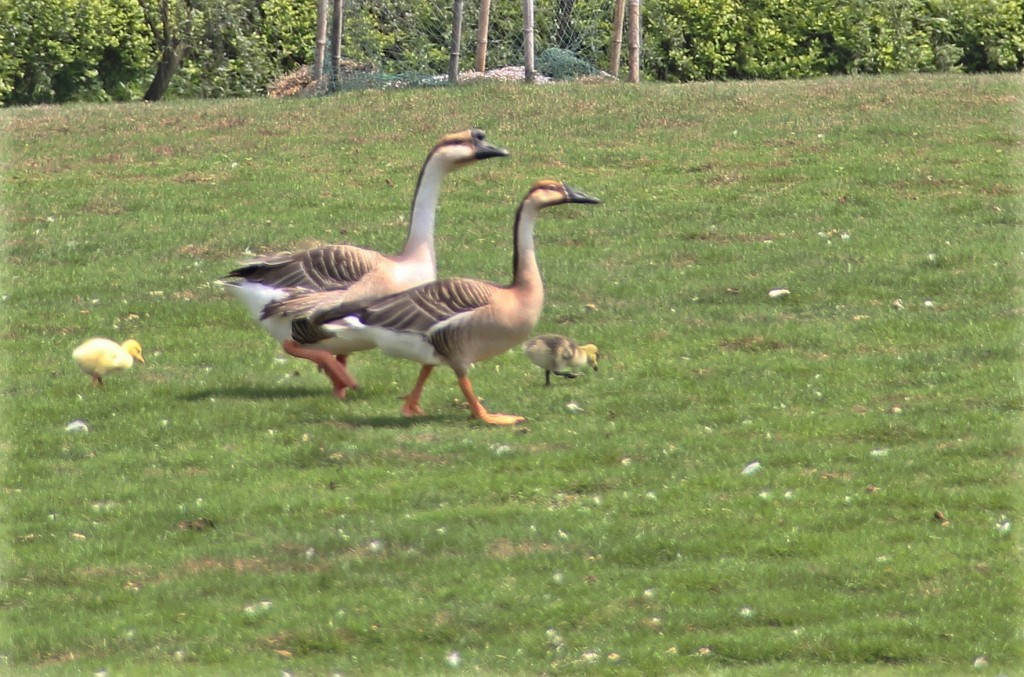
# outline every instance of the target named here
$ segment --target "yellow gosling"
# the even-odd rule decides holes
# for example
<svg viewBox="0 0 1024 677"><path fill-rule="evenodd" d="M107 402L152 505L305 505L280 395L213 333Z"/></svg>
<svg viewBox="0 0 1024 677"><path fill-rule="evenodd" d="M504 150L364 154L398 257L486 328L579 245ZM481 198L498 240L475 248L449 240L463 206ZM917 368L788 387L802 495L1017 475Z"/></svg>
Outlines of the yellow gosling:
<svg viewBox="0 0 1024 677"><path fill-rule="evenodd" d="M145 364L141 346L135 339L130 339L121 344L105 338L91 338L80 345L73 351L72 357L84 373L91 376L93 384L99 386L103 385L103 378L109 374L131 368L135 361Z"/></svg>

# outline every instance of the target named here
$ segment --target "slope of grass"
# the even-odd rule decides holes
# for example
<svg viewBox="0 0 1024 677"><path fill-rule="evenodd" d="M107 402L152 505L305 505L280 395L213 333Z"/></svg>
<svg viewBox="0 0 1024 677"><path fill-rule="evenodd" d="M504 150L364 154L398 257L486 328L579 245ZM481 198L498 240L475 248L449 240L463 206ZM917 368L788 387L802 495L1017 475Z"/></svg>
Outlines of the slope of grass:
<svg viewBox="0 0 1024 677"><path fill-rule="evenodd" d="M454 89L347 93L322 99L50 107L4 111L3 442L3 661L16 674L440 674L1009 674L1021 664L1019 303L1022 78L942 76L660 86L486 84ZM402 420L397 409L418 368L364 352L351 361L363 387L339 403L312 365L289 359L213 282L245 254L344 240L390 252L401 248L415 178L424 154L442 133L477 125L514 155L461 170L447 181L437 219L440 274L509 279L511 214L532 180L552 176L603 199L602 206L549 209L536 230L548 298L539 328L599 344L604 357L599 373L552 385L516 351L477 366L471 378L490 409L528 416L526 425L498 430L470 422L451 374L439 369L424 393L425 420ZM94 390L69 359L72 347L90 335L140 339L148 362ZM64 431L75 418L88 423L87 434Z"/></svg>

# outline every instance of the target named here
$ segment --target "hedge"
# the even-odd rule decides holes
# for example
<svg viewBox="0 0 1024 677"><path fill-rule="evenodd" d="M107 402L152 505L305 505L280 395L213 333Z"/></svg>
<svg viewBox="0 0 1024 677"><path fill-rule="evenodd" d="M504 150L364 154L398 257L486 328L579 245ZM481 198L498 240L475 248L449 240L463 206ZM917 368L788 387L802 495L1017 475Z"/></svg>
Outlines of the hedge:
<svg viewBox="0 0 1024 677"><path fill-rule="evenodd" d="M739 78L792 78L832 74L928 71L992 72L1021 70L1024 65L1024 0L644 0L642 66L646 78L669 81ZM154 72L157 50L137 0L0 0L0 104L15 104L91 100L122 100L140 97ZM312 60L315 3L310 0L166 0L199 20L192 28L190 56L169 90L176 96L243 96L261 93L274 78ZM344 56L395 73L415 71L444 72L447 67L448 5L442 0L359 0L347 5ZM520 63L521 17L519 3L497 3L492 7L489 50L491 63ZM575 16L588 17L588 49L608 54L612 3L607 0L574 0ZM559 0L536 0L537 54L548 48L576 48L560 42L554 27ZM464 26L475 27L477 3L466 3ZM464 31L463 55L473 54L475 31Z"/></svg>

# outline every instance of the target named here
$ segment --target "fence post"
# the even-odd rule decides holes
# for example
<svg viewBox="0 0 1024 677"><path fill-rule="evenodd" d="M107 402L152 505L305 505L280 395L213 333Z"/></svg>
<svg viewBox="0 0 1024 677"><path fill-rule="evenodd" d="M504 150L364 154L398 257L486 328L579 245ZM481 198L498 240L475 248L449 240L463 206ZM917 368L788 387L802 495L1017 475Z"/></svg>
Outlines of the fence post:
<svg viewBox="0 0 1024 677"><path fill-rule="evenodd" d="M629 82L638 84L640 75L640 0L629 0L630 29L629 42Z"/></svg>
<svg viewBox="0 0 1024 677"><path fill-rule="evenodd" d="M314 61L311 76L314 82L318 81L322 76L325 57L327 38L327 0L317 0L317 20Z"/></svg>
<svg viewBox="0 0 1024 677"><path fill-rule="evenodd" d="M463 0L454 0L453 7L453 27L451 40L449 65L448 72L448 82L455 83L458 79L462 24L463 4Z"/></svg>
<svg viewBox="0 0 1024 677"><path fill-rule="evenodd" d="M331 32L330 36L331 44L331 63L333 71L332 73L335 83L340 80L341 45L343 37L344 0L333 0L333 10Z"/></svg>
<svg viewBox="0 0 1024 677"><path fill-rule="evenodd" d="M524 42L524 64L525 78L526 82L530 83L534 82L535 77L534 70L534 7L533 0L523 0Z"/></svg>
<svg viewBox="0 0 1024 677"><path fill-rule="evenodd" d="M610 58L610 71L611 75L617 78L619 73L624 19L625 0L615 0L613 19L613 30Z"/></svg>
<svg viewBox="0 0 1024 677"><path fill-rule="evenodd" d="M477 42L475 66L475 70L479 72L484 72L486 68L488 40L489 26L490 0L481 0L479 12L477 32Z"/></svg>

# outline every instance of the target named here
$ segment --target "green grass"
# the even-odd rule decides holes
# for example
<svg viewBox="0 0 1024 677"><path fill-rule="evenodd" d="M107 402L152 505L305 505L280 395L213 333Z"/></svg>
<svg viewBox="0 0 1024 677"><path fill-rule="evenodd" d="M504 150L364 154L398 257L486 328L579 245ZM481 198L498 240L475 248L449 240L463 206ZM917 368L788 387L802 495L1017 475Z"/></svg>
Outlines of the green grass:
<svg viewBox="0 0 1024 677"><path fill-rule="evenodd" d="M1021 77L916 76L674 86L567 85L355 92L314 100L259 100L30 108L0 111L4 128L3 425L3 661L14 674L207 675L447 674L1010 675L1021 668L1019 314L1023 82ZM508 280L511 225L515 205L534 179L556 177L603 200L602 206L549 209L536 229L548 300L539 328L598 343L605 358L598 373L543 388L543 375L515 351L474 368L473 383L490 410L527 415L526 425L502 430L471 422L451 372L438 370L424 393L425 420L404 421L397 411L418 367L365 352L351 362L364 387L340 403L311 365L290 359L213 283L244 254L343 240L393 252L401 247L416 171L440 134L477 125L514 155L464 169L445 183L436 234L441 274ZM69 358L75 344L92 335L140 339L148 362L94 390ZM89 423L89 433L64 432L75 418Z"/></svg>

